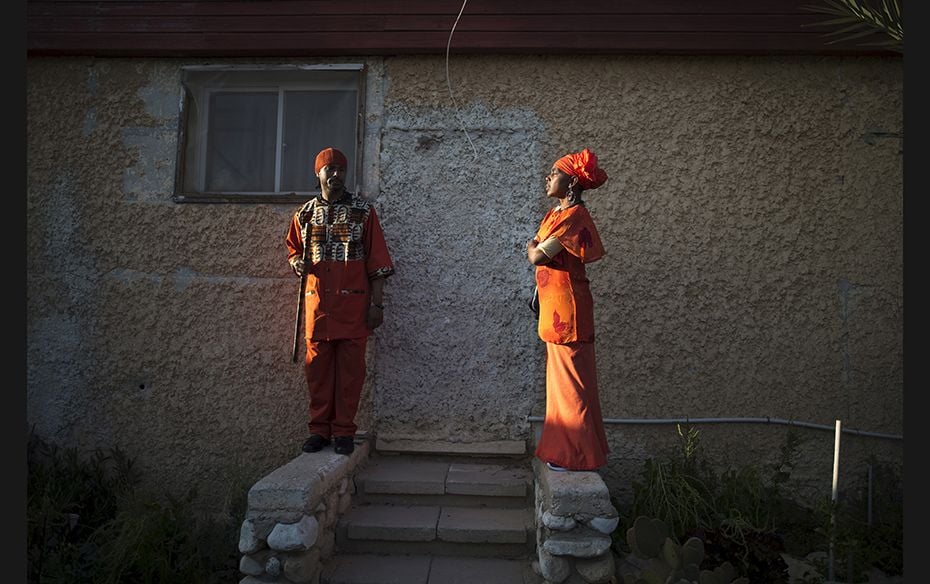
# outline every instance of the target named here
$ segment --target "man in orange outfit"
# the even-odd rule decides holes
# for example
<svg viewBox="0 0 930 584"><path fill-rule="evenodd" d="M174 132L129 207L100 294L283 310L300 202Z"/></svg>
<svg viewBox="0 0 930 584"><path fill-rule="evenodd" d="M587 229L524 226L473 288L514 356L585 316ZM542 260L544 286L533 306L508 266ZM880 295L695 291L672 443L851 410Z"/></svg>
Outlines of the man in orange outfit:
<svg viewBox="0 0 930 584"><path fill-rule="evenodd" d="M304 291L306 352L305 371L309 394L309 436L301 448L306 452L317 452L335 440L334 452L347 455L354 451L355 418L366 374L365 353L368 335L383 322L383 281L395 271L376 212L370 201L359 195L345 190L347 159L341 151L327 147L316 156L314 170L320 181L321 193L303 205L293 216L285 240L288 251L288 261L297 276L306 275Z"/></svg>

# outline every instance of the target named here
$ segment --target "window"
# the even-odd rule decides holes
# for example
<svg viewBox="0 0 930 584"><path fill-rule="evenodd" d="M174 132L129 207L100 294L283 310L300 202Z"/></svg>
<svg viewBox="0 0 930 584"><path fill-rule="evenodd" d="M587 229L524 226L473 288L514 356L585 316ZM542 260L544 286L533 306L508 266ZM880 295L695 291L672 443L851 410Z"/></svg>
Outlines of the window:
<svg viewBox="0 0 930 584"><path fill-rule="evenodd" d="M314 158L320 150L332 146L342 150L350 161L346 183L348 190L355 191L359 175L363 112L363 65L316 65L310 66L229 67L225 66L186 67L182 69L183 100L180 118L178 161L174 200L178 202L302 202L320 190L313 168Z"/></svg>

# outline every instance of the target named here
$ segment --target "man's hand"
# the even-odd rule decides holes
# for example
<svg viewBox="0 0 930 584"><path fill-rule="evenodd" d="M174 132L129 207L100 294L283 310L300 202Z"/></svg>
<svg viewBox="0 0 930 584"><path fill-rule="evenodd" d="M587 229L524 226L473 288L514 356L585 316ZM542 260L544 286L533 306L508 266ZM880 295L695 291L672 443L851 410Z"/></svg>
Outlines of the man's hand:
<svg viewBox="0 0 930 584"><path fill-rule="evenodd" d="M383 323L383 309L373 304L369 306L367 316L367 327L371 330L375 329Z"/></svg>
<svg viewBox="0 0 930 584"><path fill-rule="evenodd" d="M295 256L289 262L294 272L297 276L301 277L308 272L308 263L300 258Z"/></svg>

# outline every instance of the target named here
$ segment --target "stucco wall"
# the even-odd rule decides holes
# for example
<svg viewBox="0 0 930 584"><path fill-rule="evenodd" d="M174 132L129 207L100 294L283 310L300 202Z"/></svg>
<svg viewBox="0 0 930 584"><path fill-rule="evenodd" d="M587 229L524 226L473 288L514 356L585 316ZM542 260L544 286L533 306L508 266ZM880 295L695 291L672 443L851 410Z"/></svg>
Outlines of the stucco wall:
<svg viewBox="0 0 930 584"><path fill-rule="evenodd" d="M890 58L482 57L453 55L449 66L454 108L442 56L370 59L365 191L376 201L398 271L387 283L385 323L370 343L371 373L360 416L362 428L387 435L461 441L530 438L529 416L544 413L544 351L525 303L533 286L524 248L549 204L542 195L543 175L559 155L588 146L598 154L611 179L586 198L609 254L589 269L594 293L601 400L606 418L767 416L890 433L902 433L902 63ZM235 473L257 476L295 455L304 436L306 403L301 368L288 361L297 284L284 263L283 236L293 205L201 205L172 203L180 61L49 59L28 61L28 422L49 437L90 447L120 444L165 484L216 489ZM675 442L674 426L609 426L612 460L606 476L612 489L622 493L644 458ZM713 457L734 462L774 459L787 430L772 426L727 425L701 428L705 447ZM901 442L851 437L845 443L842 481L861 477L868 456L900 463ZM799 471L813 487L830 484L833 438L829 432L808 430Z"/></svg>

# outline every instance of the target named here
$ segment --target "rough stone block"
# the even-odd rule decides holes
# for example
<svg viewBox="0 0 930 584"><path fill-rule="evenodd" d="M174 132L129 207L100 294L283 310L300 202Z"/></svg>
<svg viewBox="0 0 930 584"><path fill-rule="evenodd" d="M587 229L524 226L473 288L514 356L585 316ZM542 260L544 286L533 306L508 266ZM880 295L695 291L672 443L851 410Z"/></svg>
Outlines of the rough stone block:
<svg viewBox="0 0 930 584"><path fill-rule="evenodd" d="M316 547L320 550L321 558L323 561L327 560L333 556L335 549L335 532L331 531L323 531L319 536Z"/></svg>
<svg viewBox="0 0 930 584"><path fill-rule="evenodd" d="M250 510L246 511L246 518L255 521L256 531L260 539L266 539L273 527L279 523L296 523L306 512L302 510L282 510L282 509L270 511L266 510Z"/></svg>
<svg viewBox="0 0 930 584"><path fill-rule="evenodd" d="M607 537L595 536L582 536L572 533L557 533L552 535L543 543L543 549L553 555L568 556L583 558L590 558L602 555L610 549L611 539Z"/></svg>
<svg viewBox="0 0 930 584"><path fill-rule="evenodd" d="M338 504L338 508L337 510L339 515L343 514L350 508L351 504L352 498L350 493L346 492L341 495Z"/></svg>
<svg viewBox="0 0 930 584"><path fill-rule="evenodd" d="M577 559L575 562L575 568L588 584L604 584L608 582L613 578L615 570L615 565L612 553L607 553L602 556L590 559Z"/></svg>
<svg viewBox="0 0 930 584"><path fill-rule="evenodd" d="M553 515L550 511L545 511L542 516L542 524L546 526L547 528L558 531L570 531L576 527L577 523L572 517L566 517L558 515Z"/></svg>
<svg viewBox="0 0 930 584"><path fill-rule="evenodd" d="M595 472L556 472L539 463L538 459L534 459L533 464L540 487L545 509L554 515L567 516L577 515L582 516L597 516L614 517L618 515L617 511L610 502L609 491L601 476Z"/></svg>
<svg viewBox="0 0 930 584"><path fill-rule="evenodd" d="M315 548L307 552L299 554L291 554L286 557L284 563L284 575L291 581L300 584L304 584L312 581L319 573L321 569L321 555L319 549Z"/></svg>
<svg viewBox="0 0 930 584"><path fill-rule="evenodd" d="M264 572L264 562L265 558L258 560L249 555L243 555L240 560L239 571L246 575L259 576Z"/></svg>
<svg viewBox="0 0 930 584"><path fill-rule="evenodd" d="M338 499L335 499L332 504L328 506L326 511L323 516L323 521L321 524L324 529L331 529L335 524L338 517Z"/></svg>
<svg viewBox="0 0 930 584"><path fill-rule="evenodd" d="M539 569L541 574L546 580L556 583L560 583L568 577L571 571L571 564L567 558L555 556L540 548L537 553Z"/></svg>
<svg viewBox="0 0 930 584"><path fill-rule="evenodd" d="M267 544L273 549L280 551L303 551L312 547L316 541L319 533L319 525L314 517L304 516L299 522L291 524L277 524L268 537Z"/></svg>
<svg viewBox="0 0 930 584"><path fill-rule="evenodd" d="M338 488L339 481L352 474L357 466L368 457L370 443L364 442L359 444L350 456L339 455L329 451L324 451L313 453L304 453L268 474L253 485L248 494L248 506L250 511L272 511L276 510L313 512L325 493Z"/></svg>
<svg viewBox="0 0 930 584"><path fill-rule="evenodd" d="M619 522L619 517L592 517L587 523L588 526L601 533L609 535L616 529Z"/></svg>
<svg viewBox="0 0 930 584"><path fill-rule="evenodd" d="M256 524L253 520L248 519L244 520L240 529L240 537L238 547L241 554L252 554L265 546L265 541L257 536Z"/></svg>
<svg viewBox="0 0 930 584"><path fill-rule="evenodd" d="M281 575L282 568L281 561L278 557L274 556L270 556L265 563L264 569L267 574L272 577L276 578Z"/></svg>

